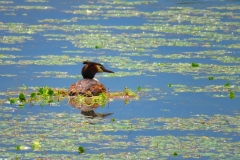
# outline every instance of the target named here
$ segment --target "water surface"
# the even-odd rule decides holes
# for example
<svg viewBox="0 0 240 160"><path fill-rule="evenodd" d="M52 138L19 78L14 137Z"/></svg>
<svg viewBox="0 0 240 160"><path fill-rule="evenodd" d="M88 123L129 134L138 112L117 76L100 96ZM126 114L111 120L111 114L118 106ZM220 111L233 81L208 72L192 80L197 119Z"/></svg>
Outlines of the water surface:
<svg viewBox="0 0 240 160"><path fill-rule="evenodd" d="M240 122L239 111L239 79L240 17L239 11L240 5L239 1L190 1L186 0L178 1L111 1L107 0L91 1L35 0L0 1L0 34L0 78L1 82L0 91L1 95L0 118L0 158L15 159L34 159L38 158L67 159L167 159L175 158L182 159L188 158L215 159L239 159L239 126ZM139 94L139 98L126 100L113 99L103 107L99 107L94 111L98 118L88 118L82 114L80 110L71 106L67 99L42 106L38 104L21 106L7 102L8 97L17 97L20 92L28 94L31 87L38 87L67 88L73 83L82 78L80 72L85 60L95 61L102 64L107 68L116 72L113 74L97 74L96 78L100 81L112 92L122 91L127 87ZM79 153L79 146L84 147L85 153ZM105 117L100 116L108 113L114 113Z"/></svg>

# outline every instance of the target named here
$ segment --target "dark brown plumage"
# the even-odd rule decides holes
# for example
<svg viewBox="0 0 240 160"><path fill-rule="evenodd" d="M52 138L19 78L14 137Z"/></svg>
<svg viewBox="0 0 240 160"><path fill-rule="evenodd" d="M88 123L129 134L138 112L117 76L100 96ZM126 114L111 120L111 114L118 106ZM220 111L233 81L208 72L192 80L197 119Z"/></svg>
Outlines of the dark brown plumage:
<svg viewBox="0 0 240 160"><path fill-rule="evenodd" d="M96 73L101 72L115 73L112 71L108 70L102 65L98 63L87 61L85 61L82 63L86 65L82 68L82 75L84 79L78 81L70 86L68 92L70 96L79 95L92 96L96 96L100 94L101 93L106 93L106 87L96 79L93 79Z"/></svg>

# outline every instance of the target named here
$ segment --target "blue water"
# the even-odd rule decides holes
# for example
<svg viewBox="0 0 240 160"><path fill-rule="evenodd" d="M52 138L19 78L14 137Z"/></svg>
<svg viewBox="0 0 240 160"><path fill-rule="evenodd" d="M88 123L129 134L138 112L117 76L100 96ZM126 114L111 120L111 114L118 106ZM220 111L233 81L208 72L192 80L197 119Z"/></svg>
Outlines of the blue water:
<svg viewBox="0 0 240 160"><path fill-rule="evenodd" d="M190 92L176 93L173 87L168 87L168 84L181 84L189 87L194 86L202 87L210 85L223 85L229 82L233 85L239 86L239 82L228 80L215 80L201 79L195 80L192 74L186 73L182 74L178 73L173 73L142 71L144 73L136 76L114 77L105 77L99 74L95 77L101 82L112 92L123 91L126 86L135 91L139 87L159 90L147 92L143 91L139 93L139 100L132 99L128 104L124 104L124 100L116 99L110 102L104 108L100 107L95 110L95 113L114 113L104 118L107 124L111 119L124 120L138 118L156 118L160 117L169 118L177 117L182 118L189 118L195 115L205 115L212 116L216 114L221 114L235 116L235 113L239 113L239 94L236 90L234 100L228 97L218 98L213 97L214 92L199 92L201 93ZM157 22L148 22L148 17L141 16L131 17L110 17L107 19L103 19L104 15L95 15L100 20L81 20L79 19L75 22L54 23L44 22L38 22L38 20L49 19L70 19L75 17L82 18L94 17L94 15L88 15L65 13L64 10L81 10L77 8L71 6L90 5L106 5L106 1L77 1L49 0L49 2L39 3L28 3L22 0L19 0L9 4L0 4L0 6L7 8L0 11L0 24L23 23L22 27L27 27L30 25L52 25L56 26L71 25L81 25L88 26L92 25L107 26L111 28L105 30L114 36L117 34L139 34L143 32L142 30L120 30L112 28L109 26L141 26L147 23L156 24ZM121 51L107 49L101 48L97 50L94 48L77 48L72 42L65 40L49 40L43 35L50 34L59 34L76 35L89 32L81 31L68 32L56 29L48 29L31 34L22 33L14 33L0 27L0 38L7 36L30 36L34 40L26 40L22 43L8 44L0 43L0 48L12 47L21 49L21 51L0 51L0 54L8 54L23 57L18 57L14 59L2 59L3 61L10 60L17 62L20 60L35 60L40 59L36 56L47 55L67 55L70 57L81 56L85 57L116 56L120 55ZM67 88L79 79L76 78L57 78L53 76L47 77L39 77L39 72L52 71L57 71L66 72L70 75L80 75L80 71L83 66L80 62L75 65L24 65L20 64L12 65L0 65L0 92L15 91L24 84L27 86L46 86L60 88ZM143 61L143 63L189 63L193 62L198 63L237 66L237 63L223 63L214 59L209 56L205 58L199 58L181 59L153 58L151 54L160 54L164 55L188 52L197 52L209 50L226 50L226 52L231 52L230 56L239 57L239 48L229 48L223 47L232 44L240 44L240 38L236 40L224 40L220 42L212 41L205 41L213 43L211 47L193 46L189 47L181 46L160 46L156 48L148 48L152 51L146 52L149 56L132 56L128 57L134 62ZM192 0L181 0L161 1L155 2L150 2L146 5L142 4L138 5L134 5L134 10L145 12L150 12L163 10L168 11L170 7L188 7L201 10L216 6L240 6L240 1L227 1L206 0L202 1ZM47 106L42 107L37 105L33 106L27 105L22 109L15 105L3 103L2 106L7 107L13 107L13 115L31 116L40 113L49 113L53 112L62 113L81 113L81 111L73 107L65 100L60 102L58 106ZM199 136L228 137L235 141L240 141L233 133L227 134L220 132L216 133L211 131L165 131L150 130L146 131L136 131L130 134L128 140L131 141L137 136L151 136L168 135L181 136L193 134ZM162 32L160 38L173 39L187 39L192 37L197 38L199 36ZM55 8L51 10L19 9L13 9L12 7L25 5L36 6L50 6ZM120 69L107 62L101 62L107 68L116 72L138 72L139 70ZM158 24L183 25L193 25L200 26L206 24L192 24L188 22L168 22L169 17L162 17L163 22ZM224 31L220 30L216 33L228 34L233 33L239 37L239 28L233 26L231 30ZM229 18L229 16L224 16L220 18L220 22L238 22L239 19ZM235 16L239 16L238 10L224 10L212 9L212 11L221 12L232 12ZM84 53L65 53L64 51L84 51ZM228 95L228 92L216 92L216 94ZM206 73L196 73L196 75L206 76ZM9 96L1 95L0 99L5 99ZM13 77L6 77L5 74L16 75ZM124 135L127 133L119 131L117 134ZM0 143L0 149L6 145ZM153 31L143 31L149 33L156 33ZM16 15L6 15L13 12ZM221 47L213 47L218 44ZM239 76L238 72L233 76ZM157 100L149 100L154 97ZM107 132L104 134L116 134ZM86 143L86 148L90 145ZM97 54L101 52L105 54ZM138 51L131 51L135 53ZM222 74L228 76L228 74Z"/></svg>

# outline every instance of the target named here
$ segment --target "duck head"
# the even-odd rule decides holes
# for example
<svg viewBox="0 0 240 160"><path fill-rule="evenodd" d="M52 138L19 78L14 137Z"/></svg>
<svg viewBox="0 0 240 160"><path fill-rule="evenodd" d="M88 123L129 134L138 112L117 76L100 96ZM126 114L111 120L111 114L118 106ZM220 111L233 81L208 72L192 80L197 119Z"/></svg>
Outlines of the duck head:
<svg viewBox="0 0 240 160"><path fill-rule="evenodd" d="M112 71L108 70L102 65L98 63L87 61L85 61L82 63L86 65L82 68L82 75L84 79L93 79L96 73L101 72L115 73Z"/></svg>

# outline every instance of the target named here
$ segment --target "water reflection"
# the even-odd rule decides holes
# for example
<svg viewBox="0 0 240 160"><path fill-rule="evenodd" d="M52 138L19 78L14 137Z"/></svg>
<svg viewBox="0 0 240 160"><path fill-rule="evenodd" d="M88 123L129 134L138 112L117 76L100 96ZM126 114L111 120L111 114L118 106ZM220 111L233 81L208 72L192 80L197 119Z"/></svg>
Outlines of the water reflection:
<svg viewBox="0 0 240 160"><path fill-rule="evenodd" d="M80 110L81 110L81 114L82 114L87 117L90 118L103 118L107 116L114 114L112 113L95 113L95 111L94 110L98 108L100 105L100 104L93 102L93 98L91 97L85 97L84 96L83 101L79 101L78 102L77 97L73 96L75 97L69 97L69 103L74 107Z"/></svg>
<svg viewBox="0 0 240 160"><path fill-rule="evenodd" d="M0 1L1 8L0 37L1 48L0 61L3 68L0 72L1 85L0 90L3 99L13 96L12 102L16 102L16 105L2 103L0 114L0 143L1 149L0 159L34 159L39 156L48 159L122 159L171 159L178 154L178 159L185 158L199 158L199 154L205 159L239 159L239 126L239 79L240 67L239 50L240 44L239 33L239 0L227 0L217 1L201 0L129 1L67 1L24 0L20 1ZM131 97L137 99L126 88L123 92L100 97L97 103L88 98L81 99L84 103L72 99L68 102L75 107L72 111L66 105L65 96L55 103L55 97L46 85L61 90L80 79L79 70L80 63L85 60L97 61L111 68L117 73L97 75L97 79L113 92L122 91L126 86L134 90L138 89L146 94L137 101L131 102ZM23 89L13 94L11 91L23 84L28 87L39 88L44 87L46 92L36 92L36 97L35 107L28 109L28 102L23 102L25 106L18 106L19 99L24 100L23 96L18 97L22 91L27 99L35 99ZM25 146L30 146L42 143L41 151L36 152L30 149L18 151ZM110 103L113 107L101 108L103 101L107 103L111 98L115 101ZM79 156L77 152L80 145L86 148L86 153ZM75 108L79 108L84 116L75 113ZM114 113L111 123L108 118L102 118ZM124 99L126 104L130 101L128 106L123 104ZM57 96L62 97L58 91ZM135 133L128 136L129 132Z"/></svg>

